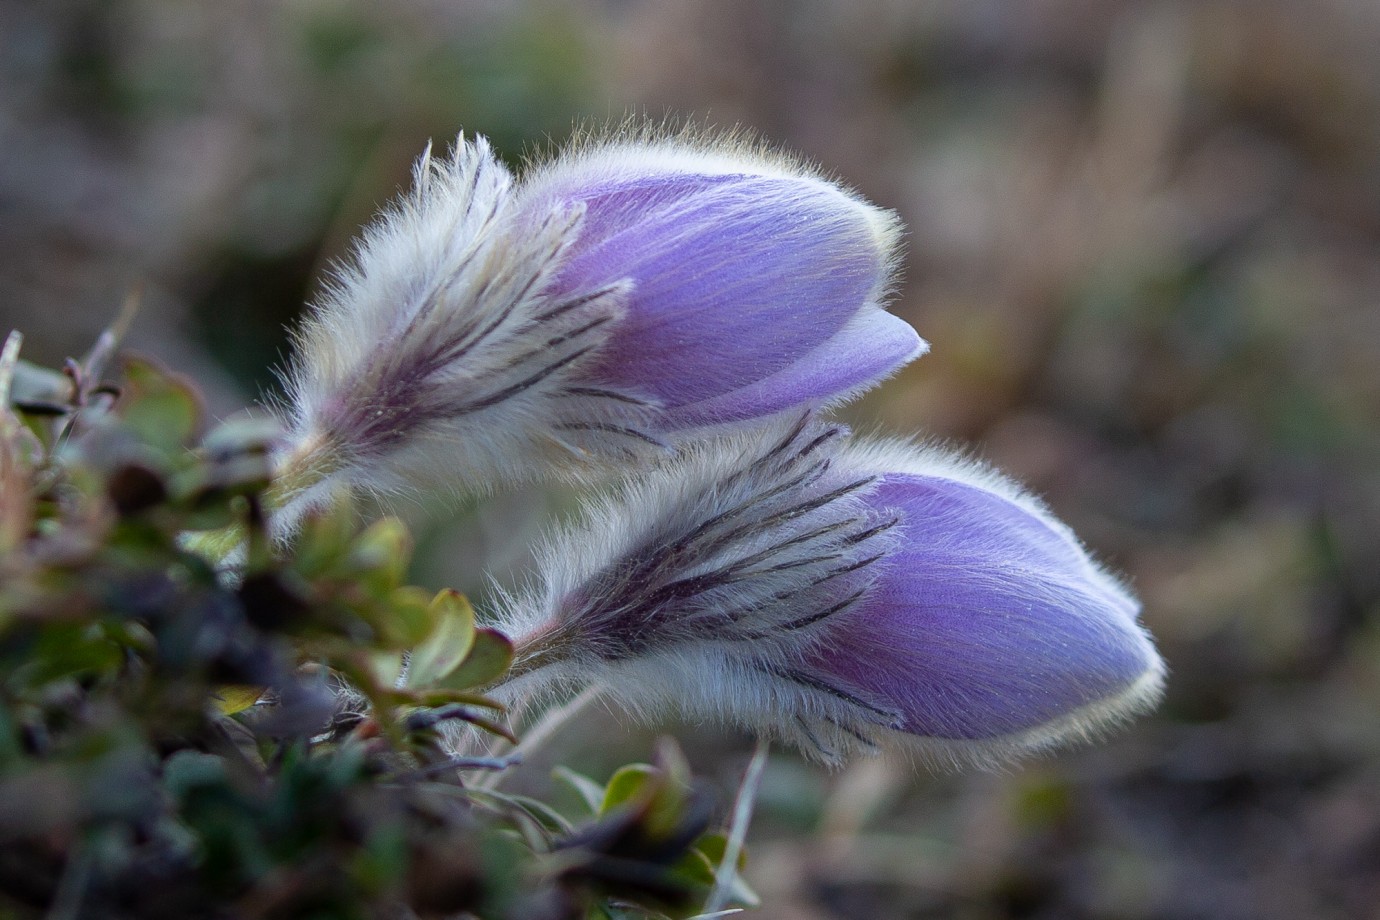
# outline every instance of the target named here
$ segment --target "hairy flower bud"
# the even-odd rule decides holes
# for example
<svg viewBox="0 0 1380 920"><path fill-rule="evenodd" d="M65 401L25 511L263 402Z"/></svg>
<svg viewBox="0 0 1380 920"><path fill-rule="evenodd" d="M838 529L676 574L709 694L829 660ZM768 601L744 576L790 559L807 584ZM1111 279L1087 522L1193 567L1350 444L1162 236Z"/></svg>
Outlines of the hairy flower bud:
<svg viewBox="0 0 1380 920"><path fill-rule="evenodd" d="M508 623L520 649L515 681L507 693L598 681L636 713L678 710L691 718L717 718L793 742L821 759L836 762L850 751L897 743L939 762L994 762L1090 734L1150 706L1158 696L1163 664L1137 620L1137 603L1038 502L998 475L942 452L903 444L849 444L840 428L803 421L791 428L704 445L593 510L584 526L551 539L544 554L544 583L506 601Z"/></svg>
<svg viewBox="0 0 1380 920"><path fill-rule="evenodd" d="M557 477L575 479L659 454L680 437L845 398L876 382L925 350L912 328L880 308L890 284L898 230L893 216L794 166L729 144L639 138L588 144L545 165L518 186L484 141L459 142L450 159L421 158L411 193L367 230L357 252L297 335L298 353L289 376L290 440L282 455L285 520L342 486L387 494L423 482L466 493L517 481Z"/></svg>
<svg viewBox="0 0 1380 920"><path fill-rule="evenodd" d="M584 223L556 284L569 289L596 288L629 278L626 319L614 326L590 373L608 385L654 398L659 408L658 428L670 431L758 418L805 405L835 402L871 386L923 352L926 347L909 325L881 309L891 284L900 230L896 217L786 159L744 145L636 137L591 142L533 172L520 189L518 208L538 215L576 203L587 209Z"/></svg>
<svg viewBox="0 0 1380 920"><path fill-rule="evenodd" d="M896 544L873 591L833 620L827 633L805 656L801 672L895 711L904 733L928 739L929 748L955 758L1003 756L1048 747L1067 739L1092 736L1107 725L1149 708L1159 698L1164 666L1147 632L1138 623L1139 604L1124 586L1093 561L1076 538L1042 503L990 469L938 449L885 441L851 446L839 461L851 468L873 471L880 477L863 502L898 516Z"/></svg>

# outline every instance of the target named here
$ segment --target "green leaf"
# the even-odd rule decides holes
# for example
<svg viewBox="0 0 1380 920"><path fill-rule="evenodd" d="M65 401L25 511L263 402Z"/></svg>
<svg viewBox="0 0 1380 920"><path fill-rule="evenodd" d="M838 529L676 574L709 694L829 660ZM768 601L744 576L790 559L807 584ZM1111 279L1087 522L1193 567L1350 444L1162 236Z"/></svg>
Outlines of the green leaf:
<svg viewBox="0 0 1380 920"><path fill-rule="evenodd" d="M406 682L407 687L428 687L450 674L463 663L474 647L476 635L473 609L465 596L452 590L443 590L436 595L430 605L434 623L431 634L412 651Z"/></svg>
<svg viewBox="0 0 1380 920"><path fill-rule="evenodd" d="M8 676L10 682L15 685L38 686L76 676L112 676L124 661L124 654L121 648L107 637L103 628L97 624L84 625L79 623L51 627L40 634L26 661Z"/></svg>
<svg viewBox="0 0 1380 920"><path fill-rule="evenodd" d="M713 886L717 867L706 854L695 848L691 848L684 853L672 867L672 872L694 886L708 888Z"/></svg>
<svg viewBox="0 0 1380 920"><path fill-rule="evenodd" d="M669 737L663 737L658 740L653 759L655 767L664 780L652 791L645 818L645 827L653 836L665 836L675 833L683 818L690 794L691 771L688 763L678 745Z"/></svg>
<svg viewBox="0 0 1380 920"><path fill-rule="evenodd" d="M0 705L0 775L12 775L26 754L25 747L21 740L21 730L7 706ZM3 630L3 621L0 621L0 630Z"/></svg>
<svg viewBox="0 0 1380 920"><path fill-rule="evenodd" d="M214 697L216 707L222 714L231 715L245 710L253 706L264 693L264 688L250 685L222 685L216 689Z"/></svg>
<svg viewBox="0 0 1380 920"><path fill-rule="evenodd" d="M265 419L244 419L222 423L204 437L198 447L202 463L192 468L180 471L173 477L174 493L183 497L189 510L200 513L191 518L186 526L193 529L209 529L216 524L203 523L208 509L224 508L233 495L261 494L270 487L273 474L272 442L280 428L276 422Z"/></svg>
<svg viewBox="0 0 1380 920"><path fill-rule="evenodd" d="M508 818L512 826L527 849L542 852L549 851L552 834L545 821L524 807L509 794L470 786L465 789L464 794L487 810L491 810Z"/></svg>
<svg viewBox="0 0 1380 920"><path fill-rule="evenodd" d="M182 524L183 534L180 538L185 548L205 558L215 561L223 560L244 542L244 530L236 507L231 503L232 495L214 495L203 503L198 496L190 502L184 502ZM185 495L175 474L171 479L174 494Z"/></svg>
<svg viewBox="0 0 1380 920"><path fill-rule="evenodd" d="M26 444L34 440L32 434L9 415L8 407L0 406L0 559L24 542L35 515L35 503L31 493L32 465L29 459L31 452Z"/></svg>
<svg viewBox="0 0 1380 920"><path fill-rule="evenodd" d="M604 791L603 801L599 807L599 814L604 815L613 810L649 795L649 786L663 782L664 776L660 770L648 764L631 764L620 768L614 773Z"/></svg>
<svg viewBox="0 0 1380 920"><path fill-rule="evenodd" d="M219 424L205 435L200 445L210 462L216 463L223 462L231 458L248 455L266 455L270 453L274 442L282 433L280 424L276 420L265 418L237 418Z"/></svg>
<svg viewBox="0 0 1380 920"><path fill-rule="evenodd" d="M403 672L404 660L402 651L387 651L367 652L366 657L376 686L383 687L389 687L394 686Z"/></svg>
<svg viewBox="0 0 1380 920"><path fill-rule="evenodd" d="M339 568L342 557L349 551L351 540L356 532L355 511L347 495L333 502L325 511L307 515L295 548L294 567L309 580L330 573Z"/></svg>
<svg viewBox="0 0 1380 920"><path fill-rule="evenodd" d="M386 608L370 611L367 618L377 631L381 647L390 650L402 650L416 646L430 635L434 627L433 609L426 592L421 588L407 587L394 590Z"/></svg>
<svg viewBox="0 0 1380 920"><path fill-rule="evenodd" d="M147 360L130 359L125 362L124 387L118 404L120 415L128 428L143 442L167 458L178 458L195 440L201 426L204 412L200 395L190 383Z"/></svg>
<svg viewBox="0 0 1380 920"><path fill-rule="evenodd" d="M468 723L505 739L515 745L518 743L518 739L507 726L486 717L476 712L467 711L458 715L459 718Z"/></svg>
<svg viewBox="0 0 1380 920"><path fill-rule="evenodd" d="M511 641L500 632L486 628L475 629L473 646L463 663L440 682L441 687L448 689L464 689L486 685L495 680L506 672L513 659L513 647Z"/></svg>
<svg viewBox="0 0 1380 920"><path fill-rule="evenodd" d="M350 879L371 897L386 891L400 879L404 877L408 866L408 850L405 829L401 822L387 822L375 827L347 863Z"/></svg>
<svg viewBox="0 0 1380 920"><path fill-rule="evenodd" d="M369 525L352 543L344 564L344 571L339 573L365 584L374 591L385 592L403 584L410 561L412 540L404 524L396 518L383 518ZM415 641L419 641L425 637L425 633Z"/></svg>
<svg viewBox="0 0 1380 920"><path fill-rule="evenodd" d="M586 776L563 766L556 766L552 772L553 778L571 787L591 811L591 813L598 814L606 792L598 783Z"/></svg>
<svg viewBox="0 0 1380 920"><path fill-rule="evenodd" d="M570 834L574 829L571 822L550 806L541 801L527 796L508 794L506 799L517 807L521 808L535 820L548 830L560 834Z"/></svg>
<svg viewBox="0 0 1380 920"><path fill-rule="evenodd" d="M670 736L663 736L658 739L654 753L653 763L665 773L670 781L678 788L688 789L692 778L692 773L689 763L677 743Z"/></svg>

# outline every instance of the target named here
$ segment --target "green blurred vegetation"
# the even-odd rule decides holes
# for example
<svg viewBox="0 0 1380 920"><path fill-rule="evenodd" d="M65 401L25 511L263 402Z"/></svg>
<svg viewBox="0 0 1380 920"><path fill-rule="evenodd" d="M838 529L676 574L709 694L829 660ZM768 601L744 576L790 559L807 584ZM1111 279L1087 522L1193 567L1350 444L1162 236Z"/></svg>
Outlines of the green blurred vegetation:
<svg viewBox="0 0 1380 920"><path fill-rule="evenodd" d="M624 765L605 786L567 768L559 775L582 796L571 818L536 798L499 792L483 777L519 766L518 752L489 757L483 735L516 742L499 704L479 691L502 680L514 656L506 636L478 625L465 597L406 585L411 543L401 523L386 517L361 530L348 506L310 519L289 552L272 544L263 515L272 428L241 420L204 432L204 412L194 386L146 361L130 360L117 382L104 382L116 335L59 373L18 362L20 334L13 333L0 361L0 917L397 918L401 917L616 918L687 916L709 895L725 851L724 835L709 832L713 805L672 744L661 744L655 764Z"/></svg>
<svg viewBox="0 0 1380 920"><path fill-rule="evenodd" d="M816 160L904 218L910 230L905 280L895 305L934 349L851 414L861 425L962 440L1034 487L1098 554L1128 575L1172 668L1164 709L1101 747L1000 777L915 777L908 764L865 764L834 778L781 758L767 770L749 875L765 896L760 917L1298 918L1372 916L1380 894L1380 418L1380 11L1372 0L1167 0L907 3L891 0L438 3L402 0L385 8L341 0L262 6L59 0L0 10L0 304L48 364L83 348L133 282L148 291L133 343L199 375L218 413L230 412L263 386L289 320L360 224L399 187L428 137L442 144L462 128L491 135L508 158L579 121L642 111L747 126ZM473 587L481 565L515 569L543 500L509 495L469 511L464 534L424 534L413 581ZM598 713L564 737L563 762L604 777L650 741ZM687 753L698 771L732 780L742 744L687 727Z"/></svg>

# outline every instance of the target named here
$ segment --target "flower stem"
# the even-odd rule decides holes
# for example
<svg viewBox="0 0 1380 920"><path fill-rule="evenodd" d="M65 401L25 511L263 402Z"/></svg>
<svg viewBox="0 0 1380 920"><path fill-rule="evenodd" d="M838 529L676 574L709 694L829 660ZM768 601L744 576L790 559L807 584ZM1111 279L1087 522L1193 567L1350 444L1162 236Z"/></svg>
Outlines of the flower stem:
<svg viewBox="0 0 1380 920"><path fill-rule="evenodd" d="M703 913L713 915L722 910L730 899L734 882L737 876L737 862L742 851L762 776L769 755L769 742L762 737L758 742L752 759L747 768L735 802L731 827L721 862L716 872L714 888L705 904Z"/></svg>
<svg viewBox="0 0 1380 920"><path fill-rule="evenodd" d="M523 733L521 742L504 756L519 762L541 747L562 727L586 708L602 693L604 688L598 685L590 685L563 705L548 709L531 729ZM485 776L473 784L477 787L492 791L502 782L507 771L496 771Z"/></svg>

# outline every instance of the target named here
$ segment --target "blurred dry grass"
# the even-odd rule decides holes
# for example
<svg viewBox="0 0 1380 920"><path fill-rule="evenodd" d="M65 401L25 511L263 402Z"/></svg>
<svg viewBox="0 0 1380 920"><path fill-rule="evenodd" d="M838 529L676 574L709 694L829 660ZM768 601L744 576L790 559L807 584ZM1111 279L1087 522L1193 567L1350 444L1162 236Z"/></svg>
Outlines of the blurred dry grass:
<svg viewBox="0 0 1380 920"><path fill-rule="evenodd" d="M1380 11L1374 0L1026 3L859 0L482 2L307 0L188 5L167 0L0 3L0 302L5 324L27 331L31 357L53 361L82 348L135 281L147 292L134 344L187 368L223 367L216 404L227 411L272 379L264 372L321 265L401 182L426 138L486 132L511 156L580 120L670 112L750 127L813 158L903 216L911 231L906 281L896 306L935 348L851 414L864 424L962 439L1039 490L1099 553L1134 580L1174 672L1164 710L1105 745L1000 776L916 778L906 766L870 762L830 778L781 756L770 769L753 838L750 876L767 898L762 918L1340 918L1380 916L1380 387ZM729 781L744 758L731 742L694 734L702 766ZM643 740L626 731L629 757Z"/></svg>

